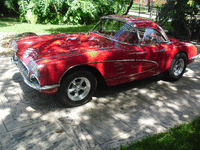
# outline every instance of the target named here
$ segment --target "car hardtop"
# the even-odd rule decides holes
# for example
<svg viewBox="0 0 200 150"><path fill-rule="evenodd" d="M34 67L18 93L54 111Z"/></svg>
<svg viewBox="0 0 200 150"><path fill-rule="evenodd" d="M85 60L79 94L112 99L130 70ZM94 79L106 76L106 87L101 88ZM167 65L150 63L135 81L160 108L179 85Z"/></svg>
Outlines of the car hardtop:
<svg viewBox="0 0 200 150"><path fill-rule="evenodd" d="M111 19L121 21L129 24L137 28L152 28L156 29L161 32L163 32L162 29L157 23L150 20L145 19L131 16L119 15L107 15L109 16L104 16L100 18L103 19Z"/></svg>

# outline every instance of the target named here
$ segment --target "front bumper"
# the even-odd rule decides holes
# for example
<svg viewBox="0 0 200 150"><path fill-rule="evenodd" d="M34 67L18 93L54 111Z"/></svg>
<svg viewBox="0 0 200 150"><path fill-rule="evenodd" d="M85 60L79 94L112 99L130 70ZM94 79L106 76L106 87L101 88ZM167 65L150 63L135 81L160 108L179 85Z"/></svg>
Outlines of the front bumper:
<svg viewBox="0 0 200 150"><path fill-rule="evenodd" d="M38 81L34 75L30 75L32 76L32 80L31 78L30 80L29 73L28 69L23 62L16 57L16 55L14 55L11 60L14 64L16 64L23 78L25 83L30 87L42 93L49 94L55 94L57 91L59 86L60 86L59 84L49 85L45 85L41 86Z"/></svg>

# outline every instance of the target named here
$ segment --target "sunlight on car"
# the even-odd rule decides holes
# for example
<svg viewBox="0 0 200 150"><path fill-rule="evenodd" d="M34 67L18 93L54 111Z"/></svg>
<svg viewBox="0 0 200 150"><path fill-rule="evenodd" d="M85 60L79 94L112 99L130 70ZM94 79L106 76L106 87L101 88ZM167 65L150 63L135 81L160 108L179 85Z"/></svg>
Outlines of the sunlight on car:
<svg viewBox="0 0 200 150"><path fill-rule="evenodd" d="M17 66L26 84L32 88L44 94L56 94L56 96L61 103L67 106L73 107L82 105L87 103L94 98L92 97L96 89L98 84L104 84L107 86L112 86L160 74L164 75L165 80L172 81L176 81L180 79L185 72L187 65L193 62L197 57L197 48L192 44L185 42L181 42L167 36L163 29L155 22L130 16L110 15L101 17L94 29L87 33L66 33L47 35L43 35L23 38L13 41L13 49L15 50L15 54L12 59ZM174 91L177 91L176 87L167 86ZM152 97L157 97L156 93L151 94Z"/></svg>

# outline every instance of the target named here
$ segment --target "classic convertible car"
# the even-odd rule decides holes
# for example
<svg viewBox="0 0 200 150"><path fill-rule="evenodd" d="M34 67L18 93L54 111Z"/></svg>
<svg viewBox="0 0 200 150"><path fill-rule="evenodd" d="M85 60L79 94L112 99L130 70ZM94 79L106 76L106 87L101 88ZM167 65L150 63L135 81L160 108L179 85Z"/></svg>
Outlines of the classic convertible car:
<svg viewBox="0 0 200 150"><path fill-rule="evenodd" d="M102 17L92 31L87 33L74 34L72 33L27 37L13 41L13 47L17 54L13 56L13 61L16 63L18 68L26 83L31 87L43 93L50 94L56 94L61 102L68 105L73 106L81 105L91 100L91 98L97 86L100 81L105 81L107 86L111 86L163 73L168 80L178 80L183 74L187 65L193 62L197 56L197 48L193 45L189 43L179 41L168 37L160 26L156 23L149 20L142 19L129 16L110 15Z"/></svg>

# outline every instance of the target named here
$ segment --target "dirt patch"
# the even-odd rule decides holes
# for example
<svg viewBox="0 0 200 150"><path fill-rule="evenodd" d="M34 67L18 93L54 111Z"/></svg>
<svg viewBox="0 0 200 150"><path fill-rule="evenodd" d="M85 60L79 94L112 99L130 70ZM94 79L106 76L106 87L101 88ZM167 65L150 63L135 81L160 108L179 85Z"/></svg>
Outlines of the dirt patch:
<svg viewBox="0 0 200 150"><path fill-rule="evenodd" d="M2 50L0 52L0 57L9 57L13 56L15 52L12 47L12 41L16 39L30 36L34 36L38 34L36 34L31 32L25 32L27 33L17 34L12 34L6 35L3 37L2 38L0 42L0 48L2 48Z"/></svg>

